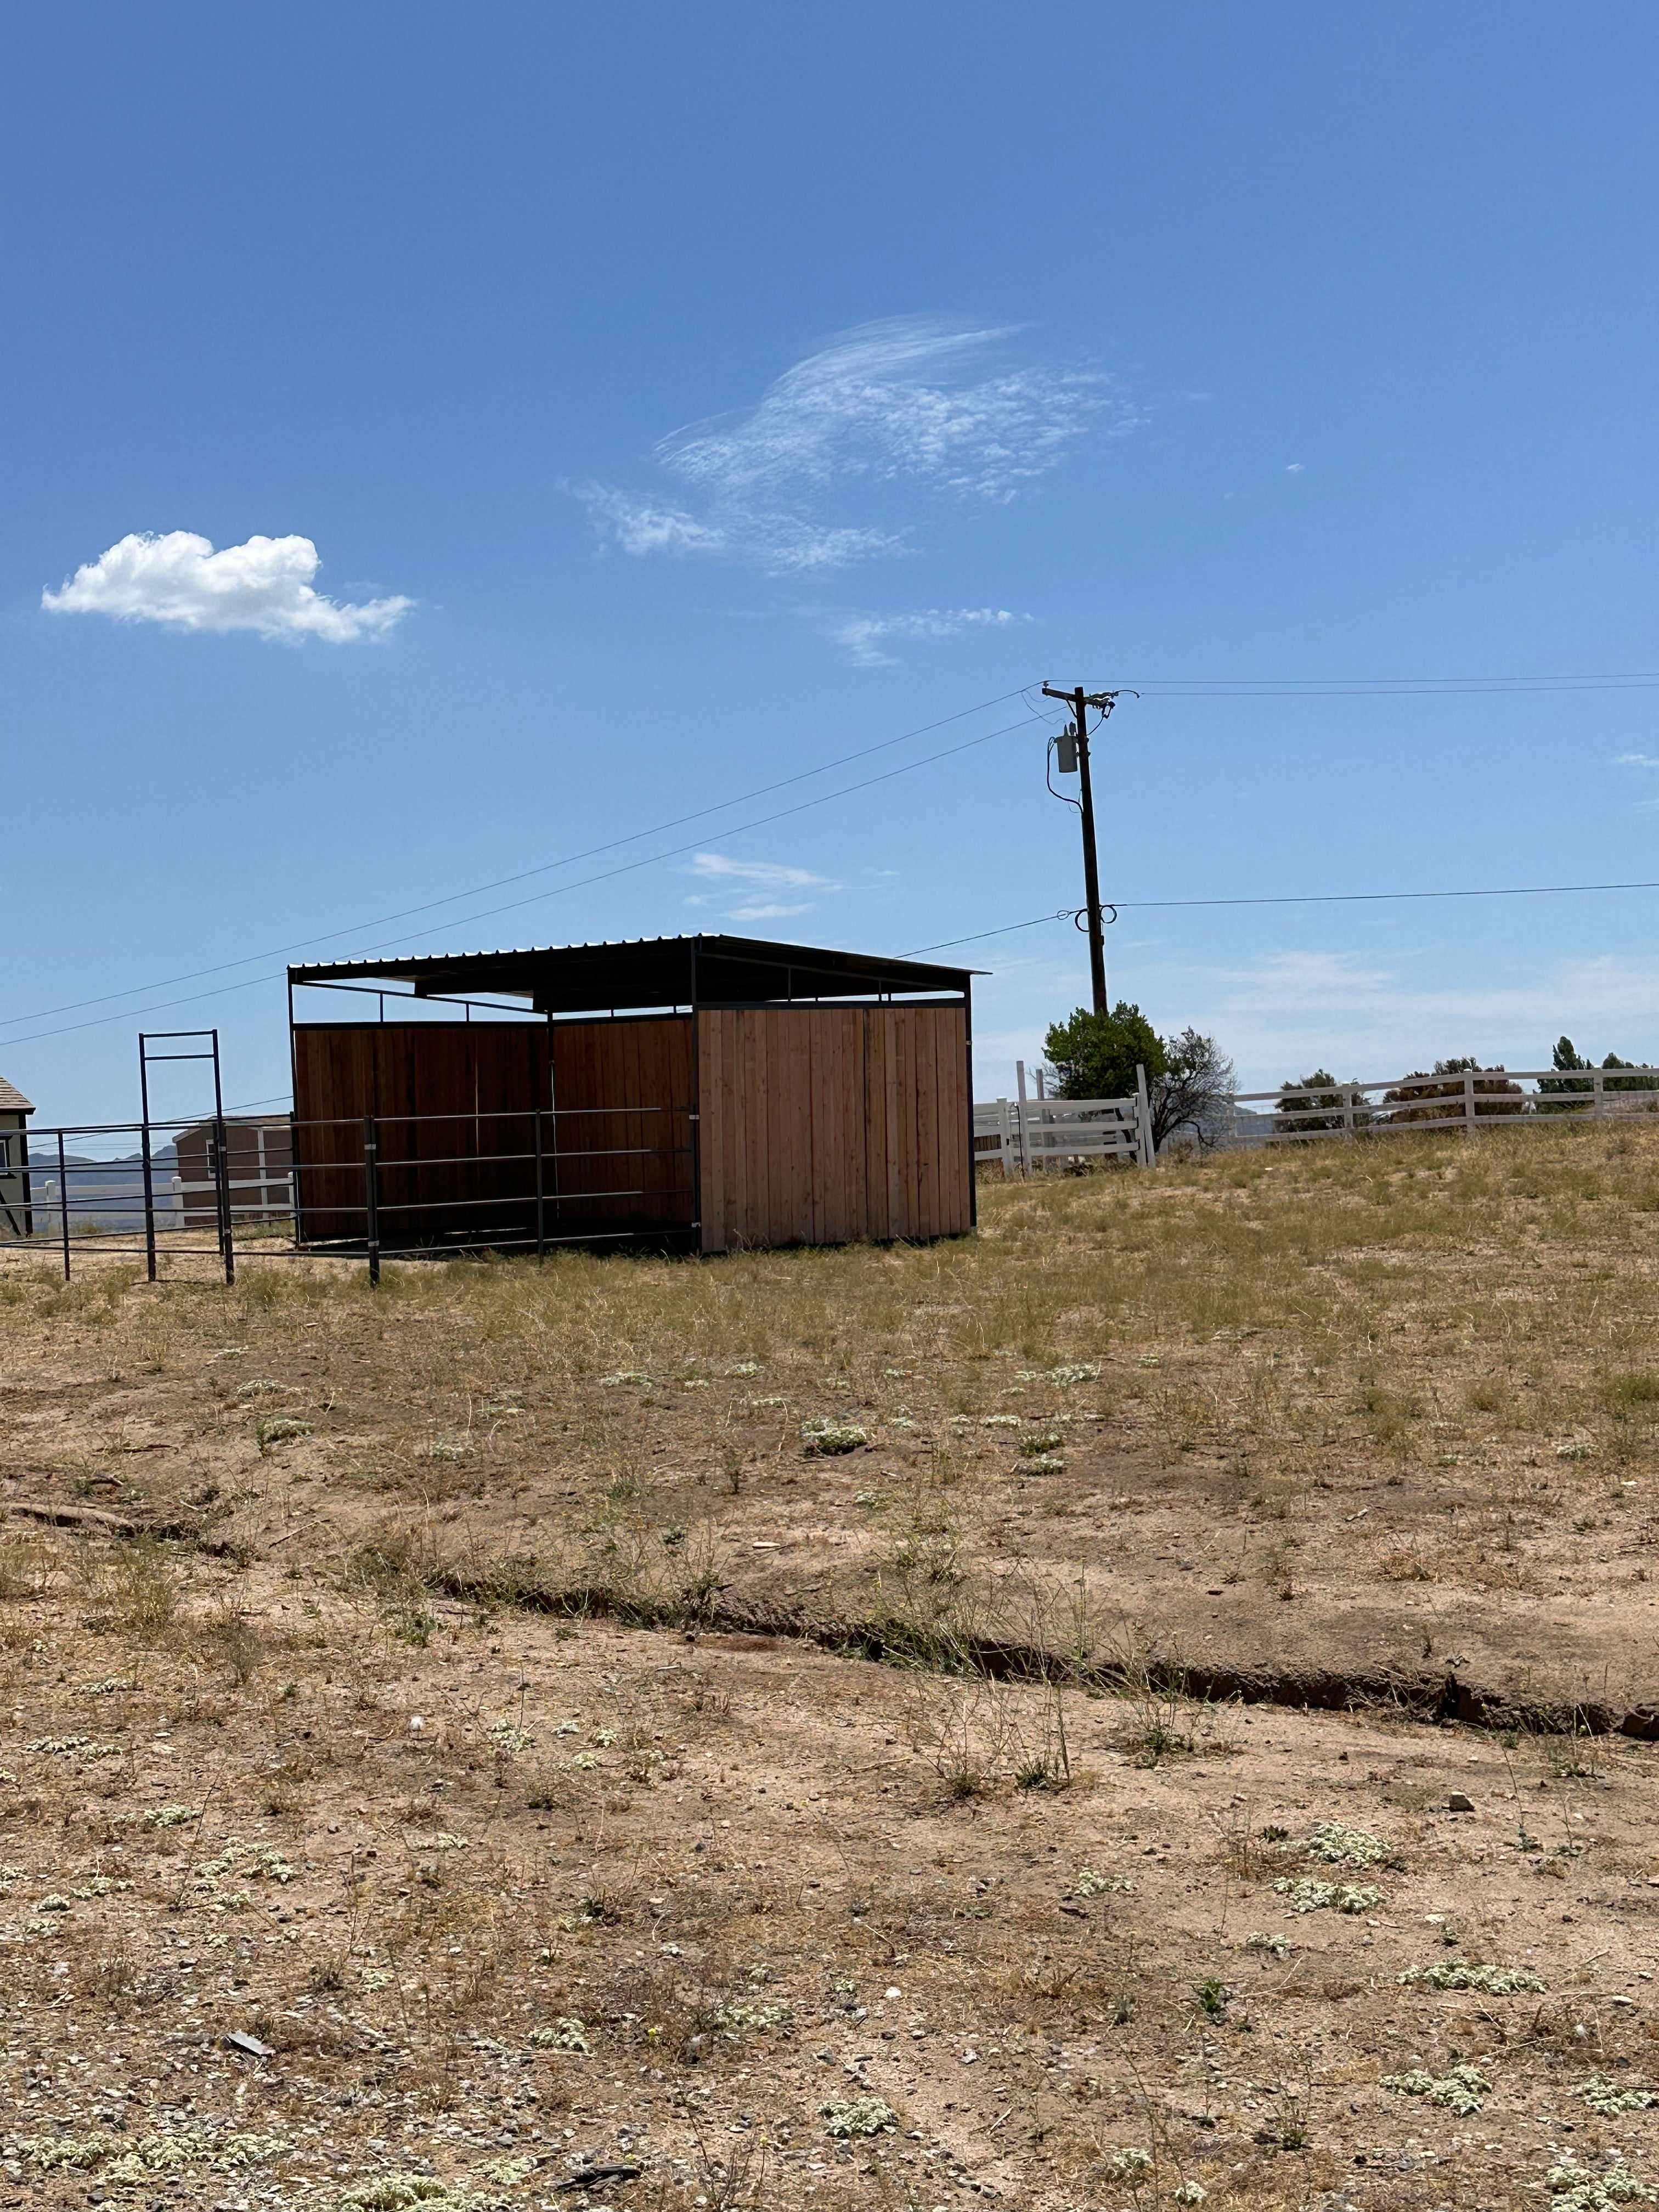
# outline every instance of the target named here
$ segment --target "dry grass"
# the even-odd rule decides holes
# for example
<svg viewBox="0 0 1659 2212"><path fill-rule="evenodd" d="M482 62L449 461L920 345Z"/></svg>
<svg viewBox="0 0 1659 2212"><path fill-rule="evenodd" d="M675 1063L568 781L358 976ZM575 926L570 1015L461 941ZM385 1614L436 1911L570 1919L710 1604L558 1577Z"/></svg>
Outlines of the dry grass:
<svg viewBox="0 0 1659 2212"><path fill-rule="evenodd" d="M1348 1146L984 1191L980 1237L936 1249L391 1267L378 1295L339 1264L249 1259L234 1291L99 1255L67 1291L35 1262L0 1253L0 2042L12 2187L82 2200L368 2207L423 2168L453 2185L439 2203L925 2207L981 2197L1031 2207L1376 2205L1529 2202L1563 2148L1640 2168L1647 2111L1586 2106L1580 2077L1647 2078L1653 1752L1625 1740L1528 1731L1528 1711L1617 1715L1659 1692L1650 1592L1659 1417L1659 1136L1569 1129ZM1389 1708L1448 1677L1513 1707L1508 1734L1425 1726ZM1322 1717L1191 1696L1194 1681L1353 1689L1369 1710ZM1493 2084L1480 2118L1379 2085L1469 2064ZM1536 1973L1541 1993L1398 1979L1449 1958ZM1320 1820L1382 1837L1384 1866L1340 1868L1304 1848ZM818 2108L876 2100L896 2127L833 2137ZM552 2194L580 2160L641 2166L641 2179ZM268 2063L224 2048L232 2027L276 2046Z"/></svg>

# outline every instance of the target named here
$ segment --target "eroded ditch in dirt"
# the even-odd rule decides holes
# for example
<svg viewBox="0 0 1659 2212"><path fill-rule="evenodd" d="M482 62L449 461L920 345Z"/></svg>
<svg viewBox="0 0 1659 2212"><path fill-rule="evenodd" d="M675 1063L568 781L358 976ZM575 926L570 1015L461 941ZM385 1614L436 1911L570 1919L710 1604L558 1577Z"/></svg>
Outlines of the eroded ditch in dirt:
<svg viewBox="0 0 1659 2212"><path fill-rule="evenodd" d="M1196 1702L1232 1702L1322 1711L1385 1711L1414 1721L1559 1735L1620 1735L1642 1741L1659 1741L1659 1705L1622 1706L1603 1702L1521 1701L1460 1680L1455 1672L1356 1672L1194 1666L1188 1662L1139 1664L1073 1659L1033 1644L986 1636L927 1637L893 1620L825 1620L786 1606L701 1605L619 1595L602 1586L542 1586L441 1569L424 1577L425 1588L451 1599L571 1619L606 1619L625 1627L794 1639L842 1657L938 1673L1121 1692L1147 1690Z"/></svg>

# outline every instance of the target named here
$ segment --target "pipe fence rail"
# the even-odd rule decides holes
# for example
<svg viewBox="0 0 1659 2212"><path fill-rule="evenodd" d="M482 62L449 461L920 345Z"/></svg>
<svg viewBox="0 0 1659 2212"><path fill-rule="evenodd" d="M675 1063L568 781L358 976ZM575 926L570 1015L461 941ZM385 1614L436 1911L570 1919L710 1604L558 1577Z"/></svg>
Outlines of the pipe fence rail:
<svg viewBox="0 0 1659 2212"><path fill-rule="evenodd" d="M262 1258L323 1255L365 1260L371 1281L379 1282L383 1257L546 1251L562 1246L697 1240L697 1113L690 1108L635 1105L288 1119L286 1162L267 1156L270 1117L203 1116L0 1133L0 1250L50 1249L69 1282L76 1258L143 1256L152 1281L162 1259L211 1258L234 1284L238 1249ZM167 1170L168 1152L182 1166L186 1146L201 1155L204 1173Z"/></svg>

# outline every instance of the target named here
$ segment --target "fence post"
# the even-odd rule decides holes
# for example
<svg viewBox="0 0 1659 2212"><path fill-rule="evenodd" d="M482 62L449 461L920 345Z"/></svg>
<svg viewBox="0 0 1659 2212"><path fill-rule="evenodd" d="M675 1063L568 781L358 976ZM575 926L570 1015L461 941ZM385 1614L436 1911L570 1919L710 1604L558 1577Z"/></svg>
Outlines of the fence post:
<svg viewBox="0 0 1659 2212"><path fill-rule="evenodd" d="M157 1279L157 1255L153 1167L149 1121L146 1117L141 1129L141 1151L147 1270L147 1279L153 1283Z"/></svg>
<svg viewBox="0 0 1659 2212"><path fill-rule="evenodd" d="M376 1118L371 1115L363 1118L363 1139L366 1212L366 1239L369 1281L372 1286L377 1286L380 1278L380 1251L378 1228L378 1146Z"/></svg>
<svg viewBox="0 0 1659 2212"><path fill-rule="evenodd" d="M545 1255L544 1164L544 1142L541 1109L538 1104L534 1111L535 1149L537 1257L541 1260ZM696 1209L694 1197L693 1212Z"/></svg>
<svg viewBox="0 0 1659 2212"><path fill-rule="evenodd" d="M1136 1115L1141 1167L1150 1169L1155 1164L1155 1155L1146 1072L1144 1064L1136 1063Z"/></svg>
<svg viewBox="0 0 1659 2212"><path fill-rule="evenodd" d="M1002 1173L1005 1180L1011 1176L1010 1156L1013 1145L1009 1102L1004 1097L997 1100L999 1145L999 1157Z"/></svg>
<svg viewBox="0 0 1659 2212"><path fill-rule="evenodd" d="M1598 1068L1593 1072L1593 1090L1592 1118L1604 1118L1606 1114L1605 1079L1603 1071Z"/></svg>
<svg viewBox="0 0 1659 2212"><path fill-rule="evenodd" d="M1466 1137L1472 1138L1475 1131L1474 1074L1473 1071L1465 1070L1462 1076L1463 1097L1463 1115Z"/></svg>
<svg viewBox="0 0 1659 2212"><path fill-rule="evenodd" d="M297 1109L290 1110L289 1117L289 1195L292 1220L292 1239L296 1250L301 1242L301 1206L299 1152L297 1138L298 1120Z"/></svg>
<svg viewBox="0 0 1659 2212"><path fill-rule="evenodd" d="M63 1272L65 1282L70 1282L71 1271L68 1188L64 1134L60 1129L57 1138Z"/></svg>
<svg viewBox="0 0 1659 2212"><path fill-rule="evenodd" d="M226 1127L222 1115L216 1115L213 1143L216 1200L225 1280L228 1287L234 1284L234 1262L231 1206L230 1171Z"/></svg>
<svg viewBox="0 0 1659 2212"><path fill-rule="evenodd" d="M1022 1177L1029 1178L1030 1171L1030 1155L1028 1127L1028 1103L1024 1062L1020 1059L1017 1063L1017 1081L1018 1101L1019 1150Z"/></svg>
<svg viewBox="0 0 1659 2212"><path fill-rule="evenodd" d="M1357 1086L1349 1086L1346 1090L1344 1111L1345 1134L1351 1139L1354 1137L1356 1127L1356 1113L1358 1094Z"/></svg>

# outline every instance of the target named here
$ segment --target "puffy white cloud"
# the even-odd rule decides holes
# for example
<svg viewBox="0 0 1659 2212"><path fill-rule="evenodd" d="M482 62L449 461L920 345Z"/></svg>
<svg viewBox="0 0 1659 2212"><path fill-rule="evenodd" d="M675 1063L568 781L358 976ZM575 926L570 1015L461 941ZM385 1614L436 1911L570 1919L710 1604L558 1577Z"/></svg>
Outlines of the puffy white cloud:
<svg viewBox="0 0 1659 2212"><path fill-rule="evenodd" d="M78 570L58 592L43 591L42 605L54 613L100 613L119 620L155 622L195 632L249 630L270 637L317 636L335 643L385 635L414 603L401 595L355 605L335 602L313 588L320 558L312 540L301 536L255 537L216 552L209 538L181 530L159 534L131 533Z"/></svg>
<svg viewBox="0 0 1659 2212"><path fill-rule="evenodd" d="M1012 358L1010 329L962 327L933 317L895 318L853 330L788 369L750 409L676 432L659 443L653 459L683 491L675 503L592 484L579 490L603 536L627 553L726 554L784 573L819 569L902 548L906 532L824 513L827 504L857 484L868 498L893 485L985 503L1005 504L1057 465L1088 434L1124 435L1139 420L1118 384L1093 368L1058 368Z"/></svg>

